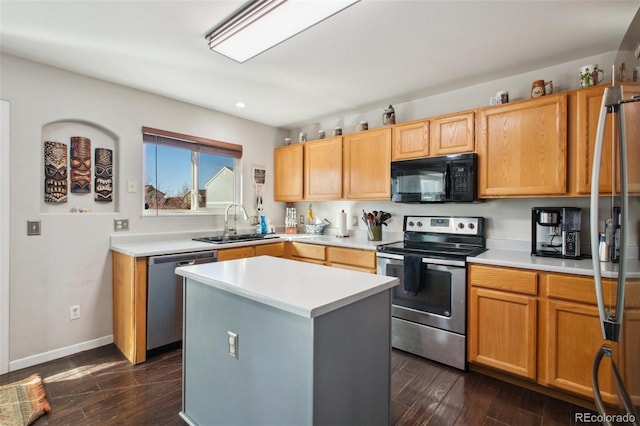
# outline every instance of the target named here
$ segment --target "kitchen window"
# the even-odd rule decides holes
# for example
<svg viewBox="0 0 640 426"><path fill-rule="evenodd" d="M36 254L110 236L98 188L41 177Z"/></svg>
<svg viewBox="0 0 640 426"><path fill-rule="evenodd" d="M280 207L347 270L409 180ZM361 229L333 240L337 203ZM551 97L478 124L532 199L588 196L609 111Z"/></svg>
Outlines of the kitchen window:
<svg viewBox="0 0 640 426"><path fill-rule="evenodd" d="M226 206L241 199L241 166L242 146L224 142L151 128L143 127L144 163L144 207L145 215L152 216L172 214L197 213L221 213Z"/></svg>

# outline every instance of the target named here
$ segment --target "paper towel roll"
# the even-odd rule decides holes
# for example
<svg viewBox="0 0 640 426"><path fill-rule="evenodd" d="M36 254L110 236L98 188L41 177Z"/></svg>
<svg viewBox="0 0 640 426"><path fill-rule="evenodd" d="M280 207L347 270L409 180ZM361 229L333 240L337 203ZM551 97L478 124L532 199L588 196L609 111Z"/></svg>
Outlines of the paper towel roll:
<svg viewBox="0 0 640 426"><path fill-rule="evenodd" d="M343 209L338 215L337 223L338 231L338 237L341 237L348 236L347 229L347 221L346 214Z"/></svg>

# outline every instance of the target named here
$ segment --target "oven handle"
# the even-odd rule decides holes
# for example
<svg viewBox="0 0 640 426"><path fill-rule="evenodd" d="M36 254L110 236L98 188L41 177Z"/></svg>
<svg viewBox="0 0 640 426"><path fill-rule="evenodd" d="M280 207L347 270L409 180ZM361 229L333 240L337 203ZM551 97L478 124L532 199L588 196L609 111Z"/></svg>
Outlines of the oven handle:
<svg viewBox="0 0 640 426"><path fill-rule="evenodd" d="M422 258L422 263L447 266L465 267L466 263L465 261L449 259L431 258ZM378 252L376 257L380 258L400 260L404 260L404 256L396 254L388 253L382 253Z"/></svg>

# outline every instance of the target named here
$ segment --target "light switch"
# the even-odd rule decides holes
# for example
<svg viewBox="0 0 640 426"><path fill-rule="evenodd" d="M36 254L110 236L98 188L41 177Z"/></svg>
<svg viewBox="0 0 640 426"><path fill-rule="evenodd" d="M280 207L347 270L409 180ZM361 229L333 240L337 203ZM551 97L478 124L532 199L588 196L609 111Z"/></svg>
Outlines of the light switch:
<svg viewBox="0 0 640 426"><path fill-rule="evenodd" d="M36 236L41 234L41 222L39 221L27 221L28 225L27 234L29 236Z"/></svg>
<svg viewBox="0 0 640 426"><path fill-rule="evenodd" d="M238 334L231 331L228 331L228 352L231 357L238 359Z"/></svg>

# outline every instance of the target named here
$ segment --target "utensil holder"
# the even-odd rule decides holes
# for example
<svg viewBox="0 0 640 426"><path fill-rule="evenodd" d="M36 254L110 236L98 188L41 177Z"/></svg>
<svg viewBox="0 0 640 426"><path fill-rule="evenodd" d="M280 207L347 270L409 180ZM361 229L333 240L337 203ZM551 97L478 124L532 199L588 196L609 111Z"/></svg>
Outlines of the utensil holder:
<svg viewBox="0 0 640 426"><path fill-rule="evenodd" d="M370 228L370 232L368 232L368 240L373 241L381 241L382 239L382 225L371 225Z"/></svg>

